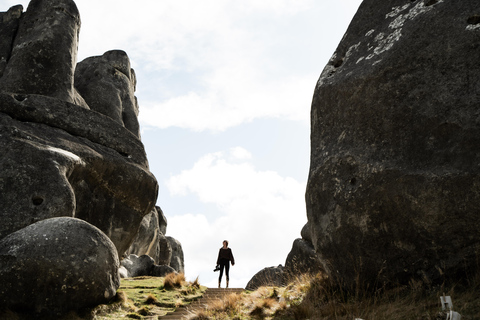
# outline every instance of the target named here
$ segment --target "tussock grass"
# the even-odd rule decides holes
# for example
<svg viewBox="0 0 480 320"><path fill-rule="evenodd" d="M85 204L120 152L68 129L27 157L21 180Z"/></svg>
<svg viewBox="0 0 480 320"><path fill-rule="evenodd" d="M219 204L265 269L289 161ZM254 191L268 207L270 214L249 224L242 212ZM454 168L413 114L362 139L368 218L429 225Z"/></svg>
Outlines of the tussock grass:
<svg viewBox="0 0 480 320"><path fill-rule="evenodd" d="M182 286L185 282L186 281L185 276L183 273L170 273L165 276L163 287L167 290L172 290L176 288L181 288Z"/></svg>
<svg viewBox="0 0 480 320"><path fill-rule="evenodd" d="M348 290L331 279L319 273L315 275L303 275L290 279L289 283L283 287L261 287L254 291L236 295L210 305L204 310L198 312L189 319L193 320L216 319L261 319L302 320L306 319L327 320L351 320L357 318L372 320L442 320L446 319L446 313L441 311L440 296L444 294L452 297L455 311L462 315L462 320L480 319L480 279L479 275L473 275L464 281L462 285L456 284L449 286L444 285L435 288L420 281L412 281L407 285L368 291L365 286L363 290Z"/></svg>

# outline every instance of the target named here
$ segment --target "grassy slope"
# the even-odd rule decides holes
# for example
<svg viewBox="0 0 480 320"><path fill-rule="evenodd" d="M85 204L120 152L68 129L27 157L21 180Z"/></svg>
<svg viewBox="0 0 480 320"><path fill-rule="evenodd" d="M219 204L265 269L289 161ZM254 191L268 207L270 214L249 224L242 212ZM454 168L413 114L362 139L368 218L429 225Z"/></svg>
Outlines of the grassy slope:
<svg viewBox="0 0 480 320"><path fill-rule="evenodd" d="M166 285L166 278L150 277L138 277L134 278L122 279L120 288L117 293L117 299L109 305L103 305L99 306L93 310L94 318L99 320L125 318L141 319L147 316L160 316L172 311L179 307L190 303L201 297L207 288L199 285L198 282L190 283L186 282L182 278L172 280L177 282L169 286Z"/></svg>
<svg viewBox="0 0 480 320"><path fill-rule="evenodd" d="M358 318L368 320L382 319L395 320L409 320L413 319L424 320L446 320L446 313L441 309L440 298L443 292L452 297L455 311L460 313L463 320L480 319L480 287L479 282L473 283L467 288L460 289L456 287L448 288L419 288L419 286L410 286L376 293L350 294L343 292L319 276L303 276L284 287L262 287L256 291L241 295L232 295L223 300L211 305L208 310L197 313L195 320L218 319L234 319L238 320L255 319L280 319L284 320L297 319L339 319L352 320Z"/></svg>

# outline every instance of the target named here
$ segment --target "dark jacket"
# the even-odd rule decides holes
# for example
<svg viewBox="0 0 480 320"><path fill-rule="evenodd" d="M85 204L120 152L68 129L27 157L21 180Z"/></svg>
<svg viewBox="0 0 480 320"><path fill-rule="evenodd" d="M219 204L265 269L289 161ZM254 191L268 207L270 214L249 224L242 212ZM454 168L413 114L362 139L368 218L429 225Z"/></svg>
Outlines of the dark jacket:
<svg viewBox="0 0 480 320"><path fill-rule="evenodd" d="M221 259L225 259L231 262L233 266L235 263L231 248L224 249L223 247L221 248L220 248L217 260L217 265L219 265Z"/></svg>

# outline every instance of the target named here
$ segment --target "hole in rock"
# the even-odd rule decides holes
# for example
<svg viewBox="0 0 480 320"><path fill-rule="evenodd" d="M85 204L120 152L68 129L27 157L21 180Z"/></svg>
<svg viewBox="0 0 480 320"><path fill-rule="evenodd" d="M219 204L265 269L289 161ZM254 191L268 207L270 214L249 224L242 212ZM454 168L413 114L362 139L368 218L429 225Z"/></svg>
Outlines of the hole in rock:
<svg viewBox="0 0 480 320"><path fill-rule="evenodd" d="M356 183L356 178L351 178L350 180L350 184L353 185L357 184Z"/></svg>
<svg viewBox="0 0 480 320"><path fill-rule="evenodd" d="M335 69L336 68L340 67L343 63L343 59L341 59L337 60L334 64Z"/></svg>
<svg viewBox="0 0 480 320"><path fill-rule="evenodd" d="M473 25L480 24L480 15L475 15L473 16L468 18L467 21L468 24Z"/></svg>
<svg viewBox="0 0 480 320"><path fill-rule="evenodd" d="M425 0L425 6L430 6L435 4L439 1L437 0Z"/></svg>
<svg viewBox="0 0 480 320"><path fill-rule="evenodd" d="M32 201L35 206L41 205L43 203L44 199L42 197L36 196L32 198Z"/></svg>
<svg viewBox="0 0 480 320"><path fill-rule="evenodd" d="M17 94L15 96L14 94L14 99L15 99L20 102L24 101L25 99L26 101L26 97L25 95Z"/></svg>
<svg viewBox="0 0 480 320"><path fill-rule="evenodd" d="M127 153L119 151L120 154L125 157L130 158L131 156Z"/></svg>

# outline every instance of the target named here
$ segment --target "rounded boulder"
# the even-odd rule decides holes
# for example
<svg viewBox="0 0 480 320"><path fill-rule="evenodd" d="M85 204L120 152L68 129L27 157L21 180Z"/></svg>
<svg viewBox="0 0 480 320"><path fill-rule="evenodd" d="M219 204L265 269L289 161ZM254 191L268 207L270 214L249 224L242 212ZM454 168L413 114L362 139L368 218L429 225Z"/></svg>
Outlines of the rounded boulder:
<svg viewBox="0 0 480 320"><path fill-rule="evenodd" d="M108 237L99 229L83 220L67 217L60 217L43 220L28 226L9 235L0 241L0 302L3 306L13 310L26 310L39 314L45 314L58 315L71 310L78 310L107 302L114 297L119 286L120 280L118 271L119 265L118 255L114 245Z"/></svg>

